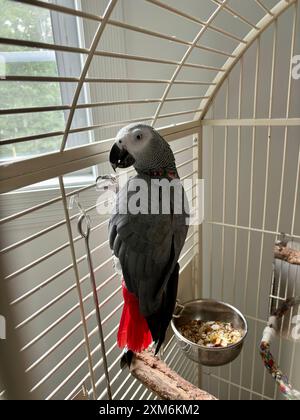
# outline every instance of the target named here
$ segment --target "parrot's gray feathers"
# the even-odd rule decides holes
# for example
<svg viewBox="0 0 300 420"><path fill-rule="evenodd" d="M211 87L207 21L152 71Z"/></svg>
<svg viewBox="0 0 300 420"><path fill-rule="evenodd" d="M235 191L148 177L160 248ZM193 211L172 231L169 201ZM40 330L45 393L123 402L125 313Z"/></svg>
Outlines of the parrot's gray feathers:
<svg viewBox="0 0 300 420"><path fill-rule="evenodd" d="M112 245L113 251L115 256L117 256L119 253L122 242L120 235L116 234L115 239Z"/></svg>
<svg viewBox="0 0 300 420"><path fill-rule="evenodd" d="M165 339L166 332L173 315L175 309L177 293L178 286L179 272L179 264L177 263L171 276L168 282L166 292L163 296L163 299L160 311L155 314L151 316L146 318L154 341L157 343L155 354L159 354L158 353Z"/></svg>
<svg viewBox="0 0 300 420"><path fill-rule="evenodd" d="M167 142L159 136L157 132L150 127L142 125L125 127L116 138L134 157L137 176L130 179L117 195L115 208L109 224L109 244L114 254L118 258L122 268L122 272L127 289L137 297L141 314L145 317L158 350L164 340L166 332L172 316L176 302L179 271L178 261L187 236L189 215L186 209L186 195L180 183L175 164L175 158ZM162 190L160 185L153 186L153 176L148 172L153 170L163 170L175 174L178 188L173 188L169 198L170 212L164 212L162 204ZM149 192L156 188L159 199L157 215L152 213L153 195L149 193L146 198L142 195L140 201L140 211L132 212L129 204L131 200L137 193L136 185L140 185L142 180L147 187ZM180 214L174 211L180 195L182 205ZM158 179L168 179L167 176L162 176ZM141 143L145 140L145 146Z"/></svg>
<svg viewBox="0 0 300 420"><path fill-rule="evenodd" d="M124 198L124 191L121 191L117 197L116 206L116 210L111 218L109 226L109 241L112 249L116 257L119 258L122 268L126 285L129 291L137 296L139 300L141 313L145 316L153 315L160 307L162 297L169 279L175 267L186 238L188 227L186 224L187 214L185 213L179 215L169 214L129 214L122 214L118 213L118 203ZM134 193L132 191L128 193L128 202ZM135 179L131 179L128 184L124 187L127 191L130 183ZM147 182L151 182L150 177L144 178Z"/></svg>
<svg viewBox="0 0 300 420"><path fill-rule="evenodd" d="M109 245L112 250L114 250L114 244L117 234L117 226L115 225L113 225L109 233Z"/></svg>

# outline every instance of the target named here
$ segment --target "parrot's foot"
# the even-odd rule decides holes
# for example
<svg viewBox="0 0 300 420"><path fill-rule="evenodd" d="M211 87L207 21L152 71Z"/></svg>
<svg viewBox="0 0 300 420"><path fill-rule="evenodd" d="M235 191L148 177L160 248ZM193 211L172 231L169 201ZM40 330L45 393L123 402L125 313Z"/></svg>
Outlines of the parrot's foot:
<svg viewBox="0 0 300 420"><path fill-rule="evenodd" d="M130 350L127 350L125 349L122 356L120 363L120 366L123 371L126 368L130 368L131 364L134 354L135 353Z"/></svg>

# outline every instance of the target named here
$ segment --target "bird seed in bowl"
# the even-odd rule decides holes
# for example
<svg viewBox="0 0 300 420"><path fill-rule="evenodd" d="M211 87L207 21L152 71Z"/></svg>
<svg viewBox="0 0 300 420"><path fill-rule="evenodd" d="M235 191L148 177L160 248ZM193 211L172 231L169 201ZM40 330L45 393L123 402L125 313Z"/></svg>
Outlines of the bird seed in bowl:
<svg viewBox="0 0 300 420"><path fill-rule="evenodd" d="M206 322L198 320L194 320L180 327L179 330L183 337L192 342L198 345L203 346L209 348L226 348L237 343L242 340L243 336L243 332L241 330L235 329L231 323L227 323L218 321Z"/></svg>

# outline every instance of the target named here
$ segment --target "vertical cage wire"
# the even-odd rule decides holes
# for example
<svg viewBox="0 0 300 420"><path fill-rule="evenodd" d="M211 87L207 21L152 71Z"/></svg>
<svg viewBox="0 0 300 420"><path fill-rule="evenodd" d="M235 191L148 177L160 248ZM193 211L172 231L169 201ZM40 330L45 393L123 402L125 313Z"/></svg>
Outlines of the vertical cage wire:
<svg viewBox="0 0 300 420"><path fill-rule="evenodd" d="M204 159L210 155L210 167L206 171L206 176L209 177L212 188L216 188L216 178L222 186L217 192L210 191L210 220L205 221L210 228L210 239L204 239L211 244L210 249L203 252L210 259L209 277L205 277L205 283L210 291L210 297L224 298L224 275L228 276L228 267L224 267L224 247L232 247L228 239L224 242L224 232L233 231L233 251L231 256L233 263L230 273L233 281L230 287L231 303L238 304L247 316L252 328L247 345L250 349L245 349L240 359L228 368L204 370L208 390L222 398L232 398L235 394L238 398L261 399L274 399L281 398L278 390L264 371L260 376L262 381L259 386L257 372L259 360L258 355L258 345L262 328L268 317L266 309L269 299L267 292L271 288L273 248L275 241L280 235L281 226L288 224L292 226L291 232L297 241L300 233L296 228L297 220L299 165L299 145L297 151L297 166L293 166L293 172L288 165L291 157L290 138L292 131L287 122L291 115L297 114L295 101L292 102L292 60L295 54L296 37L299 30L296 26L299 4L295 3L287 16L276 19L268 34L269 39L272 32L270 55L271 66L269 70L263 67L261 46L262 40L266 43L264 34L260 35L255 44L247 54L255 62L251 71L244 67L245 59L240 61L239 86L237 94L232 91L229 95L231 103L237 104L237 119L230 120L227 107L228 101L228 86L226 82L213 103L206 133L210 132L210 146ZM290 351L292 355L287 361L287 341L281 336L278 340L277 354L280 364L288 365L289 372L295 379L294 368L298 342L293 342ZM233 185L229 187L226 179L229 175L228 160L228 128L233 135L231 127L237 127L234 137L237 160L236 175ZM288 50L288 69L279 73L282 50L282 39L283 35L282 20L291 22L291 44ZM262 98L259 90L262 82L262 75L266 76L266 71L269 71L269 97L268 118L262 123L263 131L256 122L261 118L261 108ZM270 212L270 197L274 195L274 153L279 151L279 147L283 149L282 160L279 167L277 196L272 203L275 215L271 226L268 216ZM245 84L252 70L253 100L252 119L247 122L243 118L246 101L245 96ZM279 74L287 85L287 97L281 100L281 109L285 108L281 123L274 127L274 117L278 115L278 102L274 102L276 96L278 101ZM246 140L248 161L247 166L247 182L249 190L249 214L245 217L241 200L241 185L245 186L246 181L242 164L246 157ZM293 211L290 221L286 216L287 203L284 198L284 187L288 179L295 194L291 198ZM259 186L256 179L262 135L267 135L264 139L264 163L263 176ZM277 289L273 294L277 302L286 299L288 295L287 287L280 277ZM225 158L222 166L216 168L216 146ZM262 205L261 218L258 225L256 204L259 193ZM235 197L228 215L227 194L231 197L235 189ZM275 147L277 133L283 133L282 146ZM216 117L215 112L216 104L221 115L220 107L223 106L223 116ZM253 271L258 271L254 292L253 290ZM243 240L245 252L240 251L237 244ZM216 139L217 127L223 127L223 136L219 133ZM257 270L253 269L254 250L256 257ZM252 308L249 314L249 300L251 296ZM244 253L242 265L239 259ZM243 281L243 269L247 273ZM279 34L278 24L282 26ZM233 76L237 82L236 71ZM237 369L240 373L238 381ZM216 265L219 271L216 275ZM220 262L215 259L216 254Z"/></svg>

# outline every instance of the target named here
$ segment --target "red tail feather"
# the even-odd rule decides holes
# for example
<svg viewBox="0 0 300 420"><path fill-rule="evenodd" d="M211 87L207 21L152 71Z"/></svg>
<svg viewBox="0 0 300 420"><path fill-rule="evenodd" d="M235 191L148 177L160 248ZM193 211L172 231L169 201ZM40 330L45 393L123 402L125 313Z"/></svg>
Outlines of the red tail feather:
<svg viewBox="0 0 300 420"><path fill-rule="evenodd" d="M145 319L141 314L139 308L139 303L135 295L129 292L126 287L124 281L122 282L124 302L124 306L122 314L118 334L118 346L121 348L127 348L127 349L137 353L147 349L152 342L152 337L147 323Z"/></svg>

